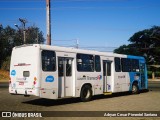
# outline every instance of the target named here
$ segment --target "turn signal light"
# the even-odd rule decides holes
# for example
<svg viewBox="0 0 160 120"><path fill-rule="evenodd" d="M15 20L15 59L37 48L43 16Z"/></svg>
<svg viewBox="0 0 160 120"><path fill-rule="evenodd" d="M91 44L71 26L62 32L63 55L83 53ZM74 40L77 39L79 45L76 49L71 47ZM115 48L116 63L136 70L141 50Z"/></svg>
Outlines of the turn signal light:
<svg viewBox="0 0 160 120"><path fill-rule="evenodd" d="M38 78L34 77L34 81L38 80L36 79Z"/></svg>
<svg viewBox="0 0 160 120"><path fill-rule="evenodd" d="M35 86L37 78L35 77L34 76L34 81L33 83Z"/></svg>

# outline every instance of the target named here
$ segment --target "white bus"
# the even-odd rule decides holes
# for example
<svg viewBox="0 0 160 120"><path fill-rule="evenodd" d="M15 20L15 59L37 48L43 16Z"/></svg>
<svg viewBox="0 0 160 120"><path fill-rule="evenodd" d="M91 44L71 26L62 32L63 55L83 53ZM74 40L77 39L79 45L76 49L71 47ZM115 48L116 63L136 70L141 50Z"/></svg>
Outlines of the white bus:
<svg viewBox="0 0 160 120"><path fill-rule="evenodd" d="M92 96L102 94L110 94L118 92L132 91L132 93L138 93L140 90L148 88L147 73L145 61L144 57L122 55L106 52L102 52L63 47L44 45L35 44L31 45L25 45L14 47L12 51L10 70L10 74L9 93L14 94L20 94L26 96L35 95L44 98L52 99L56 99L70 97L80 97L82 101L87 101L91 100Z"/></svg>

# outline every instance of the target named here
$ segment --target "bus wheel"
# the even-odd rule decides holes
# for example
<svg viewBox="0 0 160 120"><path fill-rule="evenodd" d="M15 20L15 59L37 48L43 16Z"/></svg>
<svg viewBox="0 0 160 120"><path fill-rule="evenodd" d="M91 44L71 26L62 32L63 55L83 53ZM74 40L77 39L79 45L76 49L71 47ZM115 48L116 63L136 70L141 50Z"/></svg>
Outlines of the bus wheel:
<svg viewBox="0 0 160 120"><path fill-rule="evenodd" d="M133 84L132 87L132 94L138 94L139 93L139 89L137 84Z"/></svg>
<svg viewBox="0 0 160 120"><path fill-rule="evenodd" d="M90 86L86 85L83 87L82 87L80 95L81 101L86 102L91 100L92 96L92 91Z"/></svg>

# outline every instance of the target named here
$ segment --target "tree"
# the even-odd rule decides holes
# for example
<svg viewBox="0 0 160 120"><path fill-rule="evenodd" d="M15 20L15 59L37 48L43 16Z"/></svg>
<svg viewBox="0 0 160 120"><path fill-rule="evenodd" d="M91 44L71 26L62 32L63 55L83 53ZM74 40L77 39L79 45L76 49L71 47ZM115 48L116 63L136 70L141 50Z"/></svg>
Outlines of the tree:
<svg viewBox="0 0 160 120"><path fill-rule="evenodd" d="M131 43L128 45L123 45L118 48L114 50L115 53L135 55L141 56L145 56L146 59L148 64L152 65L153 64L160 64L160 60L159 62L160 56L160 26L153 26L152 28L143 30L136 33L132 36L130 37L128 41Z"/></svg>
<svg viewBox="0 0 160 120"><path fill-rule="evenodd" d="M137 55L138 56L139 55L139 51L135 48L136 47L131 44L128 45L123 45L118 48L114 50L114 52L120 54L133 55Z"/></svg>
<svg viewBox="0 0 160 120"><path fill-rule="evenodd" d="M44 39L42 31L40 31L38 27L32 26L30 28L29 26L26 32L26 43L30 44L37 43L39 44L44 43L45 39Z"/></svg>
<svg viewBox="0 0 160 120"><path fill-rule="evenodd" d="M16 30L12 28L9 26L8 26L4 28L2 27L0 27L0 69L2 66L1 67L2 63L6 60L9 60L9 58L8 58L11 54L12 48L15 46L23 45L24 42L23 37L23 29L20 29ZM43 36L43 34L38 27L32 26L31 26L26 29L26 44L30 44L39 43L43 44L45 40Z"/></svg>
<svg viewBox="0 0 160 120"><path fill-rule="evenodd" d="M0 45L1 43L0 50L0 54L1 52L0 57L0 66L2 63L4 59L5 61L5 58L11 54L12 47L11 46L11 40L13 39L15 32L15 30L8 26L6 28L2 28L0 32Z"/></svg>

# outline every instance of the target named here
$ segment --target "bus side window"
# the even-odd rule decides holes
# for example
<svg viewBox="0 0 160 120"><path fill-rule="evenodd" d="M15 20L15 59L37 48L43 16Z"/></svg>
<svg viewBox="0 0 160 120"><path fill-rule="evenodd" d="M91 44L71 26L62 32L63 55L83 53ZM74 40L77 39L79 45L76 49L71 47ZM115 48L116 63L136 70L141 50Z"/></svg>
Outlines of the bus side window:
<svg viewBox="0 0 160 120"><path fill-rule="evenodd" d="M115 71L117 72L121 72L121 61L119 57L115 57L114 59L115 63Z"/></svg>
<svg viewBox="0 0 160 120"><path fill-rule="evenodd" d="M85 72L93 72L94 70L94 56L92 55L86 54L82 54L78 53L77 56L77 71L78 71L82 72L80 71Z"/></svg>
<svg viewBox="0 0 160 120"><path fill-rule="evenodd" d="M96 55L95 56L95 68L96 72L100 72L101 70L101 63L100 56Z"/></svg>
<svg viewBox="0 0 160 120"><path fill-rule="evenodd" d="M43 55L41 55L42 57L42 70L45 71L55 71L56 69L56 56L54 51L43 50L41 54Z"/></svg>
<svg viewBox="0 0 160 120"><path fill-rule="evenodd" d="M135 72L139 72L139 61L136 59L132 59L132 71Z"/></svg>
<svg viewBox="0 0 160 120"><path fill-rule="evenodd" d="M137 59L123 58L121 59L122 71L123 72L138 72L139 70L139 61Z"/></svg>

